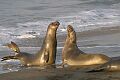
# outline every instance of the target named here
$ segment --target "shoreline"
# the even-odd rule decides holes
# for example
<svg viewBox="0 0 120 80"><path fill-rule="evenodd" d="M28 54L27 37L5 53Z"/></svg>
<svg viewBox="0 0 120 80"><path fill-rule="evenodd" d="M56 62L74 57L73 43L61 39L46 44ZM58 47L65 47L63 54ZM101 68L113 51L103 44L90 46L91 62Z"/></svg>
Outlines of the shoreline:
<svg viewBox="0 0 120 80"><path fill-rule="evenodd" d="M77 40L84 40L87 36L87 38L92 37L104 35L108 35L113 34L120 33L120 26L115 26L117 27L103 27L91 30L79 32L76 32ZM38 47L43 46L41 44L43 41L44 37L38 37L34 38L30 38L16 39L15 41L19 46L24 47L22 46L26 47L30 47L28 46L33 47ZM61 42L63 47L63 42L64 42L66 37L66 33L62 34L57 34L58 47L59 45L61 48ZM5 46L6 46L6 44L2 45Z"/></svg>

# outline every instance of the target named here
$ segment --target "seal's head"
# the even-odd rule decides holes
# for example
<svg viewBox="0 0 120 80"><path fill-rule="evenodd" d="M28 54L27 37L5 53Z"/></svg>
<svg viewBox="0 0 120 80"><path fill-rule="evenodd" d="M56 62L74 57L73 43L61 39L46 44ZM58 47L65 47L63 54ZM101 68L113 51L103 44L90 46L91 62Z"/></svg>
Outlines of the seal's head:
<svg viewBox="0 0 120 80"><path fill-rule="evenodd" d="M70 25L68 25L67 28L67 37L71 43L76 43L76 34L73 27Z"/></svg>
<svg viewBox="0 0 120 80"><path fill-rule="evenodd" d="M50 23L48 27L48 28L53 30L57 30L57 29L60 24L58 21L56 21L51 23Z"/></svg>

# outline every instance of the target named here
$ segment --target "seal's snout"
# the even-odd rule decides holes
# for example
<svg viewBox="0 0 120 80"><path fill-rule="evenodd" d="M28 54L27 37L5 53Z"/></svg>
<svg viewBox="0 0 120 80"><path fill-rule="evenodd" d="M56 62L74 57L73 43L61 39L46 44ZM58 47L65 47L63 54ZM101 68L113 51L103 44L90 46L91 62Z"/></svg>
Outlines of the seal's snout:
<svg viewBox="0 0 120 80"><path fill-rule="evenodd" d="M50 24L54 26L59 26L61 24L57 21L53 22Z"/></svg>
<svg viewBox="0 0 120 80"><path fill-rule="evenodd" d="M73 27L70 25L67 26L67 31L70 32L74 31Z"/></svg>

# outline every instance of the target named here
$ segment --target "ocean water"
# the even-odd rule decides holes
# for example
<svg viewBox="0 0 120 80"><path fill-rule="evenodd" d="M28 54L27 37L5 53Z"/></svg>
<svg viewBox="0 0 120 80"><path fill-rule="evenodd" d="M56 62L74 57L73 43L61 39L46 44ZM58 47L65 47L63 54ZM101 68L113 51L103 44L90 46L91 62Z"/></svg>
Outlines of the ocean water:
<svg viewBox="0 0 120 80"><path fill-rule="evenodd" d="M37 37L40 37L44 35L46 31L48 24L53 21L59 21L61 24L58 30L58 34L64 34L67 25L70 24L74 26L75 30L79 32L87 30L91 30L102 27L109 27L118 26L120 23L120 0L28 0L0 0L0 45L2 45L11 41L14 41L22 43L22 42L19 41L24 38L29 38L29 39Z"/></svg>
<svg viewBox="0 0 120 80"><path fill-rule="evenodd" d="M7 49L9 48L2 46L5 44L11 42L9 41L14 41L18 44L22 46L24 48L21 50L28 52L35 53L35 52L40 49L33 46L36 46L36 40L40 40L38 38L42 37L45 35L48 24L53 21L59 21L61 24L57 32L58 35L65 34L67 25L70 24L75 28L76 32L80 32L90 30L92 30L103 27L115 27L120 25L120 0L0 0L0 58L5 55L7 55L10 53L10 49ZM106 54L110 53L109 56L118 56L120 49L119 51L120 44L118 45L115 44L109 45L109 43L103 46L97 45L99 46L85 46L81 47L83 51L90 52L105 52ZM4 62L0 62L0 74L12 71L16 71L20 69L20 66L18 65L19 61L15 61L9 60L11 61ZM56 63L59 64L61 63L61 53L62 47L60 48L59 46L57 57L57 59ZM83 43L87 43L84 40ZM11 64L15 64L16 65L11 65ZM23 45L24 44L26 44L26 46ZM30 48L26 47L27 46L30 46L28 47ZM91 40L94 41L96 40Z"/></svg>

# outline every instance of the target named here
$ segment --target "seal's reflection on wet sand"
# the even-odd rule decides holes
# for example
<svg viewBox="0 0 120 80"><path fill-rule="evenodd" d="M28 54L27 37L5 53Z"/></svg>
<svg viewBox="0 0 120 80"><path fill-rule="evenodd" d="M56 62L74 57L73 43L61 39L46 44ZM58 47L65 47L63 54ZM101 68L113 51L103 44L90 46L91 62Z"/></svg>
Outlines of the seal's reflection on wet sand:
<svg viewBox="0 0 120 80"><path fill-rule="evenodd" d="M91 73L87 73L83 72L88 68L84 67L79 68L75 67L67 67L65 68L50 68L42 69L42 70L37 68L33 68L25 69L15 72L8 73L2 74L0 75L0 79L3 80L9 80L7 79L12 80L16 80L20 79L25 80L29 79L30 80L62 80L60 79L65 80L70 80L68 79L73 80L84 80L88 79L91 80L89 79L94 80L104 80L106 79L111 80L118 79L120 78L119 75L120 73L116 72L115 71L112 75L112 73L108 73L104 72L103 74L103 72L99 73L93 73L89 74ZM91 67L93 67L92 65ZM112 77L113 76L115 77Z"/></svg>

